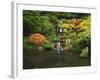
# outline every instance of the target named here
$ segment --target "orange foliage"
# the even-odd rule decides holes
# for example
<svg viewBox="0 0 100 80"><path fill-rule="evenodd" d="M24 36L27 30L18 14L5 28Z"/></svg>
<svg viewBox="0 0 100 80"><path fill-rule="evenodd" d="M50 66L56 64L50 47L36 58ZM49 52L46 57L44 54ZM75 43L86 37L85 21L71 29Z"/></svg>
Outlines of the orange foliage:
<svg viewBox="0 0 100 80"><path fill-rule="evenodd" d="M80 20L75 18L72 19L72 23L74 26L78 26L80 24Z"/></svg>
<svg viewBox="0 0 100 80"><path fill-rule="evenodd" d="M46 37L43 35L39 33L36 33L29 36L29 42L32 43L36 44L36 45L40 46L46 41Z"/></svg>

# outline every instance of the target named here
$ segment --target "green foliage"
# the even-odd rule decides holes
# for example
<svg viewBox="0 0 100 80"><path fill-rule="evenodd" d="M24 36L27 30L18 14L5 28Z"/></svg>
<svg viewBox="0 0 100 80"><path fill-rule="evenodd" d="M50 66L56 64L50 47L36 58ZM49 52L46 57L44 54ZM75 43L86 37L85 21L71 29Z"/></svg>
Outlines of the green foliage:
<svg viewBox="0 0 100 80"><path fill-rule="evenodd" d="M87 46L91 45L90 44L91 34L90 28L91 24L90 26L91 22L90 16L89 15L86 19L85 17L85 20L82 20L80 24L78 26L74 26L68 23L69 24L64 24L63 22L64 34L66 37L66 39L71 39L71 43L73 46L73 48L75 48L80 51Z"/></svg>
<svg viewBox="0 0 100 80"><path fill-rule="evenodd" d="M43 31L41 32L45 33L49 33L49 31L53 31L54 30L54 26L49 20L49 16L41 16L40 19L41 19L41 23L39 24L41 24L41 28L39 32Z"/></svg>
<svg viewBox="0 0 100 80"><path fill-rule="evenodd" d="M77 45L81 48L84 48L89 45L90 45L90 32L81 32L78 36L77 43L76 41Z"/></svg>
<svg viewBox="0 0 100 80"><path fill-rule="evenodd" d="M43 44L43 48L46 50L48 50L52 49L52 43L48 41Z"/></svg>
<svg viewBox="0 0 100 80"><path fill-rule="evenodd" d="M28 43L28 37L24 37L23 42L23 46L24 48L28 48L29 49L33 47L29 44Z"/></svg>
<svg viewBox="0 0 100 80"><path fill-rule="evenodd" d="M53 32L55 27L54 22L56 21L57 17L54 15L45 15L40 12L39 10L38 12L30 11L32 12L28 11L24 11L23 24L24 28L24 32L25 34L30 33L34 33L38 32L48 35L52 32L51 31Z"/></svg>
<svg viewBox="0 0 100 80"><path fill-rule="evenodd" d="M23 17L23 27L24 25L23 29L23 33L32 33L32 31L34 28L34 24L31 19L27 17Z"/></svg>
<svg viewBox="0 0 100 80"><path fill-rule="evenodd" d="M52 33L48 36L48 40L52 42L56 40L57 38L56 34L54 33Z"/></svg>
<svg viewBox="0 0 100 80"><path fill-rule="evenodd" d="M23 49L26 50L37 50L37 49L36 45L32 44L31 45L28 41L28 37L26 35L23 39Z"/></svg>
<svg viewBox="0 0 100 80"><path fill-rule="evenodd" d="M90 32L91 26L90 28L91 24L91 19L89 15L87 18L87 19L82 21L79 26L80 26L81 29L87 31L85 30L89 30Z"/></svg>
<svg viewBox="0 0 100 80"><path fill-rule="evenodd" d="M46 49L50 49L51 47L51 42L57 40L56 31L56 29L55 31L57 25L59 25L55 22L58 20L60 20L61 24L61 28L65 29L63 34L65 38L66 39L70 39L71 41L72 47L74 48L78 48L76 49L81 50L87 46L90 45L91 34L90 30L91 22L90 14L74 13L70 13L58 12L54 12L38 11L24 10L23 13L23 32L25 36L28 34L32 34L37 32L41 33L47 37L47 40L49 40L49 43L46 43L42 46ZM34 44L30 44L27 42L28 40L26 36L23 40L24 40L24 48L31 49L36 49L36 46ZM76 26L72 25L71 21L73 18L77 18L80 19L80 24Z"/></svg>
<svg viewBox="0 0 100 80"><path fill-rule="evenodd" d="M71 22L70 19L68 19L64 18L66 19L61 19L62 23L70 23Z"/></svg>
<svg viewBox="0 0 100 80"><path fill-rule="evenodd" d="M54 23L55 23L55 21L59 18L57 16L53 15L50 16L50 21Z"/></svg>

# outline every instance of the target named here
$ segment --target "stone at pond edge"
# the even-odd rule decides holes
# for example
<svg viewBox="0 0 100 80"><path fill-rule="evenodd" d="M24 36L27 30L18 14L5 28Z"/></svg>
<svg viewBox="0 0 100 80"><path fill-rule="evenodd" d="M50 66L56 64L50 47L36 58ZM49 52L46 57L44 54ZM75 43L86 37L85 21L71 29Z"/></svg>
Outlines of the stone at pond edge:
<svg viewBox="0 0 100 80"><path fill-rule="evenodd" d="M36 47L39 49L37 50L43 50L45 49L41 46Z"/></svg>
<svg viewBox="0 0 100 80"><path fill-rule="evenodd" d="M83 49L80 55L80 57L88 57L88 47L87 47Z"/></svg>

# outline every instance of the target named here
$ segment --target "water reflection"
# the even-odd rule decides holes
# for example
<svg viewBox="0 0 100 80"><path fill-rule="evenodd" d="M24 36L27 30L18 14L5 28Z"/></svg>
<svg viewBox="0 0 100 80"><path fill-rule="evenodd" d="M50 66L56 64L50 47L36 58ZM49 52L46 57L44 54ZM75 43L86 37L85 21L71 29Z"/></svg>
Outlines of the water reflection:
<svg viewBox="0 0 100 80"><path fill-rule="evenodd" d="M46 68L61 67L66 67L81 66L89 66L90 65L90 61L89 58L81 58L79 55L79 53L77 53L74 51L58 51L54 50L48 51L33 51L35 52L31 51L25 51L24 49L25 53L24 51L23 62L23 68L25 69L29 69L42 68Z"/></svg>

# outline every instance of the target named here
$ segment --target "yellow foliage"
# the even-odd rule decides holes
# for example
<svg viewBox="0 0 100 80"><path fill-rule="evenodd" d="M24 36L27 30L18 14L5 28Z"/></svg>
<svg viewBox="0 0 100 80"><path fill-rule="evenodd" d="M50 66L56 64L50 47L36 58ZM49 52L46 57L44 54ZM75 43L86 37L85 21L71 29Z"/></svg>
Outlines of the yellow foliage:
<svg viewBox="0 0 100 80"><path fill-rule="evenodd" d="M65 23L62 24L63 28L69 28L69 26Z"/></svg>
<svg viewBox="0 0 100 80"><path fill-rule="evenodd" d="M86 30L90 30L90 27L91 25L89 20L85 20L81 22L80 25L81 29Z"/></svg>

